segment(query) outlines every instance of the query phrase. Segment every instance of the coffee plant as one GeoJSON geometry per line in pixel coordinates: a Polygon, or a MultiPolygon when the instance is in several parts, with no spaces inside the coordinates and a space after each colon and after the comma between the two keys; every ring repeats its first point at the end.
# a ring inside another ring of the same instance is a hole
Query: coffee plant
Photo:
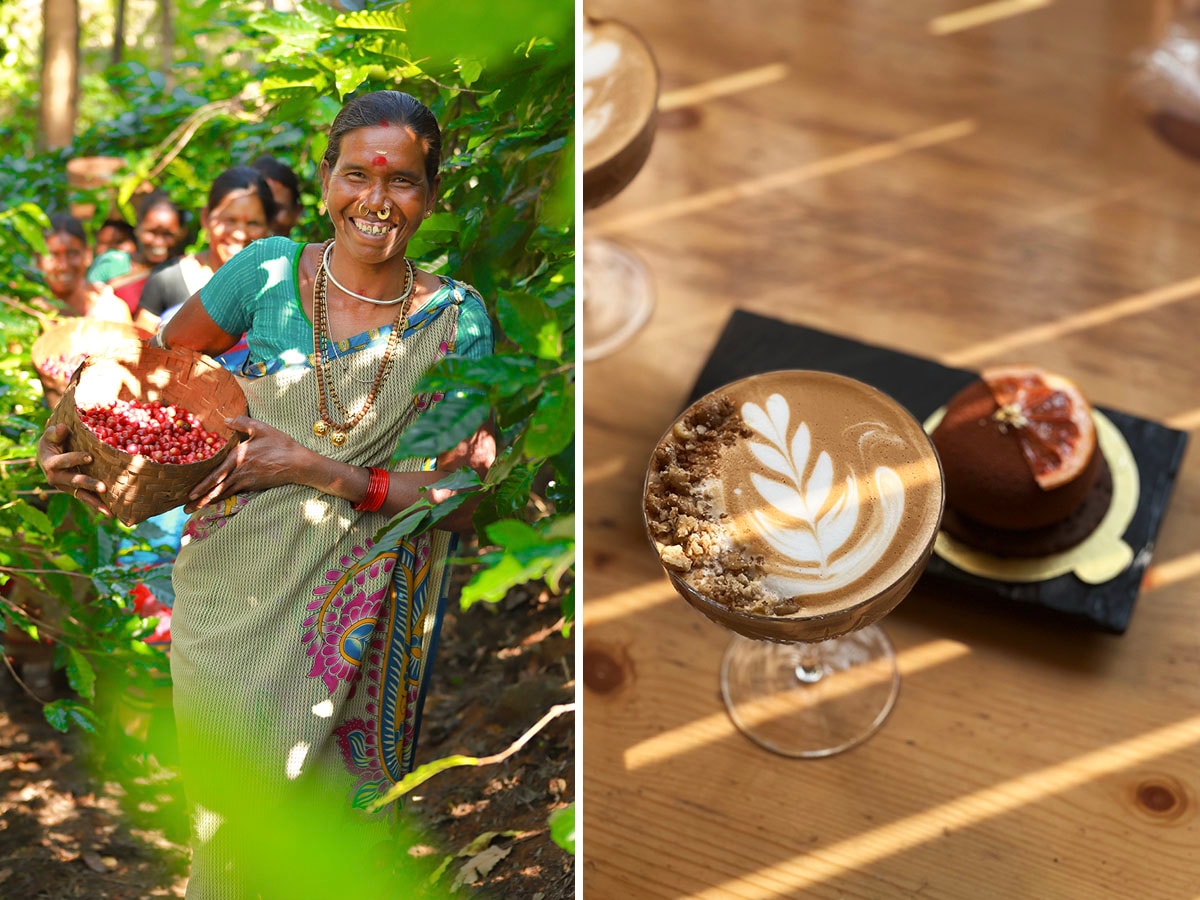
{"type": "MultiPolygon", "coordinates": [[[[106,710],[97,701],[97,683],[120,677],[149,692],[165,678],[165,655],[144,639],[154,633],[156,621],[132,613],[138,584],[169,598],[169,572],[135,565],[163,536],[96,516],[69,495],[48,491],[33,456],[49,413],[28,353],[44,317],[31,302],[46,293],[35,266],[48,213],[82,201],[96,204],[93,231],[107,210],[108,194],[69,187],[64,163],[74,156],[118,156],[125,164],[114,198],[129,217],[133,194],[148,180],[195,214],[203,204],[209,184],[222,169],[271,152],[300,174],[305,211],[296,236],[319,241],[329,233],[319,201],[318,163],[325,149],[327,128],[344,100],[356,92],[381,89],[407,90],[431,107],[445,132],[439,209],[408,248],[424,268],[470,282],[482,293],[497,326],[497,353],[485,360],[445,359],[429,372],[417,389],[445,395],[404,437],[404,452],[430,456],[452,447],[490,418],[498,430],[503,452],[485,479],[458,472],[449,482],[483,496],[474,519],[480,545],[462,603],[500,600],[512,587],[538,580],[560,597],[567,629],[574,619],[574,340],[573,5],[565,0],[458,1],[451,8],[436,0],[344,4],[344,11],[314,0],[301,0],[292,12],[249,12],[234,4],[205,3],[209,56],[178,62],[169,82],[136,57],[103,72],[111,92],[88,108],[100,112],[67,150],[34,153],[26,100],[6,101],[0,156],[0,188],[9,206],[0,215],[0,253],[9,265],[0,289],[0,322],[7,348],[0,365],[0,612],[7,631],[6,652],[18,643],[50,648],[79,697],[47,704],[46,718],[57,727],[106,728],[106,710]]],[[[451,508],[422,502],[395,517],[384,530],[390,538],[432,527],[451,508]]]]}

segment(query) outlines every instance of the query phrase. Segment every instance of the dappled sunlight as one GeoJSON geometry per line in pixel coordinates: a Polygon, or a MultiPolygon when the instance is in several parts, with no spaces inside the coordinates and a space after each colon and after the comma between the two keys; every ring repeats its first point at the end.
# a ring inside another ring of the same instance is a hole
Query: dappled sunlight
{"type": "Polygon", "coordinates": [[[324,520],[329,511],[329,503],[322,497],[314,497],[305,501],[303,505],[303,514],[306,521],[314,524],[318,524],[324,520]]]}
{"type": "Polygon", "coordinates": [[[648,608],[683,601],[666,578],[656,578],[637,587],[602,596],[600,600],[589,597],[583,605],[583,619],[585,628],[610,622],[627,617],[641,616],[648,608]]]}
{"type": "Polygon", "coordinates": [[[589,236],[610,235],[672,219],[702,214],[723,206],[771,195],[811,180],[890,160],[909,152],[923,149],[967,137],[978,129],[973,119],[963,119],[798,166],[758,178],[741,181],[728,186],[702,192],[613,218],[588,226],[589,236]]]}
{"type": "Polygon", "coordinates": [[[1052,5],[1055,0],[997,0],[936,17],[929,22],[929,33],[938,36],[943,36],[990,24],[1052,5]]]}
{"type": "Polygon", "coordinates": [[[1190,431],[1200,429],[1200,407],[1172,416],[1163,421],[1169,427],[1185,431],[1190,431]]]}
{"type": "MultiPolygon", "coordinates": [[[[633,745],[624,754],[625,769],[629,771],[669,761],[673,757],[694,751],[738,734],[727,713],[723,710],[633,745]]],[[[939,639],[897,653],[897,663],[902,678],[958,659],[971,653],[969,647],[961,642],[939,639]]],[[[782,695],[768,697],[756,702],[748,702],[739,706],[739,713],[748,727],[754,727],[795,709],[795,702],[782,695]]],[[[824,697],[830,698],[847,694],[880,680],[892,678],[891,671],[868,666],[861,672],[840,673],[834,683],[825,686],[824,697]]]]}
{"type": "Polygon", "coordinates": [[[608,457],[604,462],[593,465],[584,464],[582,482],[585,487],[596,482],[602,481],[626,471],[626,460],[623,456],[608,457]]]}
{"type": "Polygon", "coordinates": [[[212,840],[223,823],[223,818],[216,812],[207,808],[198,802],[193,805],[192,822],[194,833],[194,839],[197,843],[204,844],[212,840]]]}
{"type": "Polygon", "coordinates": [[[780,81],[787,77],[789,70],[782,62],[745,70],[699,83],[689,87],[663,92],[659,97],[658,108],[661,113],[688,106],[701,104],[718,98],[746,91],[780,81]]]}
{"type": "Polygon", "coordinates": [[[310,748],[308,743],[301,741],[292,747],[288,752],[285,769],[286,777],[290,780],[294,780],[299,777],[303,770],[303,765],[310,748]]]}
{"type": "Polygon", "coordinates": [[[333,714],[333,705],[331,700],[327,699],[317,704],[312,707],[312,711],[315,716],[319,718],[330,718],[333,714]]]}
{"type": "Polygon", "coordinates": [[[1191,579],[1200,576],[1200,551],[1196,551],[1181,557],[1152,565],[1145,574],[1142,585],[1143,590],[1147,592],[1191,579]]]}
{"type": "Polygon", "coordinates": [[[1159,307],[1190,299],[1200,294],[1200,276],[1121,299],[1049,322],[1007,332],[1004,336],[977,343],[962,350],[941,355],[941,362],[954,367],[973,367],[987,359],[1026,350],[1029,346],[1059,339],[1071,334],[1111,323],[1118,320],[1147,313],[1159,307]]]}
{"type": "Polygon", "coordinates": [[[967,829],[1004,814],[1132,768],[1200,743],[1200,715],[995,785],[808,853],[803,854],[693,895],[694,900],[722,900],[733,895],[746,900],[800,895],[801,891],[853,872],[860,872],[873,863],[942,837],[947,830],[967,829]]]}

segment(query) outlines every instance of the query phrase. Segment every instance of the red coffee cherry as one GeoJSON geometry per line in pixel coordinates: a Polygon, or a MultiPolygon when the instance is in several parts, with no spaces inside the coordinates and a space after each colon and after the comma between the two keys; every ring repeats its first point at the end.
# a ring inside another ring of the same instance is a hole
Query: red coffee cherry
{"type": "Polygon", "coordinates": [[[195,415],[182,407],[157,401],[119,400],[77,410],[81,421],[102,442],[131,454],[144,456],[157,463],[168,464],[186,464],[209,459],[224,446],[225,439],[205,429],[195,415]]]}

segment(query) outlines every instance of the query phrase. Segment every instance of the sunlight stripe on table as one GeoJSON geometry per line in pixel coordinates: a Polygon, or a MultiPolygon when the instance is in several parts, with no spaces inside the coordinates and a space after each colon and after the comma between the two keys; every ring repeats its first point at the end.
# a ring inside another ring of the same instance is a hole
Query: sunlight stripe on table
{"type": "Polygon", "coordinates": [[[891,159],[909,152],[960,139],[973,133],[978,128],[972,119],[964,119],[789,169],[770,175],[745,181],[630,213],[603,222],[585,225],[588,235],[609,235],[675,218],[704,212],[723,205],[757,198],[808,181],[891,159]]]}
{"type": "Polygon", "coordinates": [[[595,464],[589,464],[585,463],[583,471],[583,483],[585,487],[596,482],[602,481],[626,471],[627,465],[626,458],[619,456],[615,456],[607,459],[603,462],[595,464]]]}
{"type": "Polygon", "coordinates": [[[997,2],[988,3],[936,17],[929,22],[929,31],[936,36],[942,36],[989,24],[1039,9],[1051,5],[1054,0],[997,0],[997,2]]]}
{"type": "MultiPolygon", "coordinates": [[[[697,719],[633,745],[625,751],[624,760],[626,771],[666,762],[675,756],[691,752],[702,746],[724,740],[738,733],[723,707],[720,712],[697,719]]],[[[965,644],[947,639],[937,639],[896,653],[896,661],[902,679],[923,670],[939,666],[969,654],[971,649],[965,644]]],[[[740,705],[739,710],[744,721],[751,725],[759,724],[770,720],[782,711],[794,708],[794,704],[767,699],[740,705]]],[[[864,686],[862,679],[845,685],[844,692],[849,693],[864,686]]],[[[841,690],[826,693],[831,697],[841,695],[841,690]]],[[[892,678],[890,668],[885,674],[887,678],[892,678]]]]}
{"type": "Polygon", "coordinates": [[[683,107],[700,104],[717,98],[746,91],[782,80],[787,76],[789,70],[785,64],[777,63],[751,69],[699,83],[693,86],[677,89],[661,94],[658,103],[659,112],[668,111],[683,107]]]}
{"type": "MultiPolygon", "coordinates": [[[[584,629],[630,616],[635,617],[644,613],[648,608],[664,605],[671,602],[684,603],[669,581],[665,577],[641,584],[637,587],[602,596],[598,599],[588,599],[590,592],[585,584],[585,601],[583,605],[583,617],[584,629]]],[[[588,578],[594,581],[595,576],[589,574],[588,578]]],[[[652,552],[647,545],[647,552],[652,552]]]]}
{"type": "Polygon", "coordinates": [[[981,823],[1046,799],[1141,766],[1151,759],[1160,758],[1200,744],[1200,715],[1184,720],[1003,782],[825,847],[814,850],[690,895],[690,900],[764,900],[768,898],[804,896],[804,890],[855,871],[861,873],[880,860],[891,857],[960,829],[975,828],[981,823]]]}
{"type": "Polygon", "coordinates": [[[1190,431],[1200,428],[1200,408],[1177,414],[1166,419],[1164,423],[1169,427],[1184,431],[1190,431]]]}
{"type": "Polygon", "coordinates": [[[1200,294],[1200,276],[1121,299],[1098,307],[1057,320],[1014,331],[993,340],[981,342],[959,351],[943,354],[940,361],[950,366],[970,366],[990,357],[1011,353],[1016,350],[1110,323],[1120,319],[1145,313],[1173,303],[1190,299],[1200,294]]]}
{"type": "Polygon", "coordinates": [[[1168,561],[1153,564],[1147,571],[1143,578],[1142,587],[1143,591],[1147,592],[1181,582],[1195,577],[1200,576],[1200,550],[1168,561]]]}

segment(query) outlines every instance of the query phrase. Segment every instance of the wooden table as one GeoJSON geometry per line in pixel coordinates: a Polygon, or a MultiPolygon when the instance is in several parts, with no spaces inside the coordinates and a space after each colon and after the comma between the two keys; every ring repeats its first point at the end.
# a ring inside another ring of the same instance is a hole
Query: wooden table
{"type": "Polygon", "coordinates": [[[654,273],[658,305],[649,323],[618,352],[584,367],[583,728],[583,883],[586,900],[642,898],[1196,898],[1200,892],[1200,487],[1200,165],[1170,149],[1149,130],[1128,88],[1132,56],[1151,43],[1162,9],[1130,0],[1012,0],[979,7],[931,0],[748,0],[742,3],[588,0],[588,14],[620,18],[640,29],[655,50],[663,76],[661,127],[647,166],[625,193],[585,217],[585,230],[633,246],[654,273]],[[640,510],[642,479],[653,444],[682,406],[727,317],[738,307],[964,367],[1028,359],[1076,379],[1096,403],[1191,431],[1192,438],[1129,630],[1116,637],[956,596],[924,581],[883,623],[899,654],[903,688],[892,716],[868,743],[827,760],[792,760],[759,749],[734,729],[719,698],[718,667],[729,636],[674,596],[643,533],[640,510]]]}

